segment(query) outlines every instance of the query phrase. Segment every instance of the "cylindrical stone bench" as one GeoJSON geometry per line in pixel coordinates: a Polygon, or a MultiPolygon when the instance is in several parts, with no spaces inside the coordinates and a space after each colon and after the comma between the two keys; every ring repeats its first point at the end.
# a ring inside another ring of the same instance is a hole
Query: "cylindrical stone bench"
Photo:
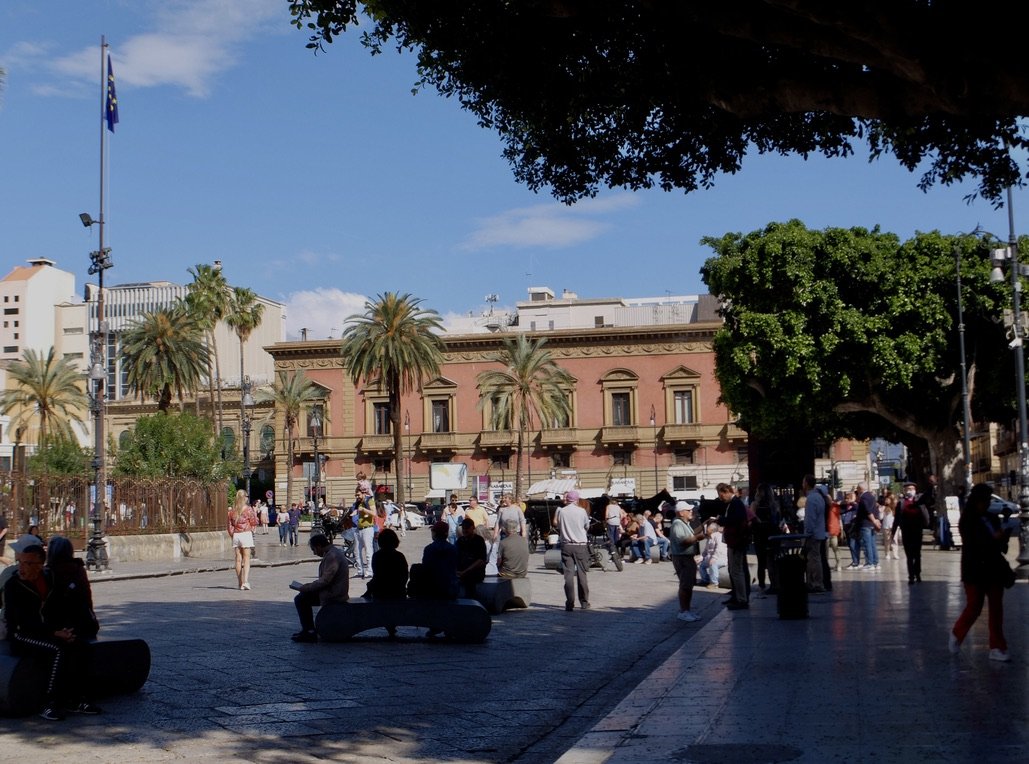
{"type": "Polygon", "coordinates": [[[496,576],[488,577],[476,586],[476,599],[492,614],[499,614],[510,608],[528,608],[532,599],[532,592],[531,581],[527,578],[504,578],[496,576]]]}
{"type": "Polygon", "coordinates": [[[372,600],[352,598],[346,603],[327,604],[319,609],[315,619],[316,630],[321,641],[332,642],[345,641],[362,632],[376,628],[395,629],[400,626],[421,627],[442,632],[452,641],[473,643],[485,641],[491,629],[492,623],[489,613],[478,601],[469,599],[443,600],[418,599],[372,600]]]}
{"type": "MultiPolygon", "coordinates": [[[[142,639],[100,640],[90,643],[91,659],[87,683],[99,697],[136,692],[146,683],[151,665],[151,654],[148,644],[142,639]]],[[[49,668],[46,661],[32,656],[15,656],[11,654],[9,642],[0,639],[0,713],[11,715],[27,715],[40,710],[43,706],[49,668]]]]}

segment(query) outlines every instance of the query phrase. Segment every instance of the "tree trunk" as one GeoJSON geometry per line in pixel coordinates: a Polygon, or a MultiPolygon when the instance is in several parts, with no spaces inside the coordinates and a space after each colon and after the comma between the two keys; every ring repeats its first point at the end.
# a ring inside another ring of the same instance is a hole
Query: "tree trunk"
{"type": "Polygon", "coordinates": [[[397,504],[402,508],[407,500],[401,478],[402,452],[402,433],[401,426],[399,385],[395,385],[392,379],[388,392],[389,396],[390,416],[393,443],[394,471],[396,484],[395,497],[397,504]]]}
{"type": "Polygon", "coordinates": [[[287,484],[286,489],[286,502],[291,501],[292,493],[293,476],[292,472],[294,459],[293,446],[293,428],[291,424],[287,423],[286,427],[287,449],[286,480],[287,484]]]}
{"type": "Polygon", "coordinates": [[[794,500],[794,493],[799,490],[803,476],[814,471],[814,436],[800,432],[792,432],[782,438],[762,438],[750,432],[748,443],[748,467],[751,496],[758,484],[765,483],[787,494],[783,498],[790,501],[794,500]]]}
{"type": "Polygon", "coordinates": [[[215,335],[215,327],[211,331],[211,341],[215,364],[215,383],[214,387],[217,398],[217,405],[216,414],[217,428],[220,436],[223,428],[223,420],[222,401],[220,381],[220,361],[218,356],[215,335]]]}
{"type": "Polygon", "coordinates": [[[525,426],[523,421],[519,425],[516,458],[516,473],[514,491],[514,498],[516,502],[520,502],[523,494],[522,486],[523,482],[524,449],[525,435],[525,426]]]}
{"type": "MultiPolygon", "coordinates": [[[[943,497],[957,494],[957,488],[964,484],[964,472],[962,468],[964,464],[962,441],[959,430],[952,426],[927,434],[925,439],[928,446],[930,461],[930,470],[934,470],[938,480],[938,497],[943,497]]],[[[941,498],[937,498],[937,512],[942,511],[944,506],[941,498]]]]}

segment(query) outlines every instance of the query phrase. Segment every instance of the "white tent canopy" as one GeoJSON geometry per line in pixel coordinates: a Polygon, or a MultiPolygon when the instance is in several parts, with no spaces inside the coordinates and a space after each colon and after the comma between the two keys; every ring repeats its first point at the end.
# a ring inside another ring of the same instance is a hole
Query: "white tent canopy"
{"type": "Polygon", "coordinates": [[[544,494],[548,495],[553,494],[563,494],[569,491],[577,488],[577,480],[573,478],[560,479],[550,478],[533,483],[527,491],[527,495],[532,496],[544,494]]]}

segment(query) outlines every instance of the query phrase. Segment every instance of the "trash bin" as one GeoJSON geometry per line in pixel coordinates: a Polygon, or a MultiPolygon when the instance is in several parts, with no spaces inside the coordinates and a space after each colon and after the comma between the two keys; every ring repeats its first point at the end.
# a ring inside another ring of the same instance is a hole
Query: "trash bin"
{"type": "Polygon", "coordinates": [[[769,537],[778,579],[777,610],[780,619],[802,619],[808,617],[808,594],[806,584],[806,568],[807,562],[804,550],[805,542],[809,538],[809,534],[790,534],[769,537]]]}

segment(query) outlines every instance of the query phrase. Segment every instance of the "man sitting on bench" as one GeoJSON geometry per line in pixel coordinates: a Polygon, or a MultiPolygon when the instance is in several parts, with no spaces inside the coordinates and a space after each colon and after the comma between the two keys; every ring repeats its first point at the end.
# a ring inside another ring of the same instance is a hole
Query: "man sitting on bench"
{"type": "Polygon", "coordinates": [[[306,584],[294,580],[289,587],[300,592],[294,599],[300,622],[301,630],[290,637],[297,642],[318,642],[314,623],[313,606],[318,605],[323,606],[330,603],[346,603],[349,596],[349,573],[347,560],[341,548],[333,546],[326,536],[320,533],[314,533],[309,541],[312,552],[321,558],[318,578],[306,584]]]}

